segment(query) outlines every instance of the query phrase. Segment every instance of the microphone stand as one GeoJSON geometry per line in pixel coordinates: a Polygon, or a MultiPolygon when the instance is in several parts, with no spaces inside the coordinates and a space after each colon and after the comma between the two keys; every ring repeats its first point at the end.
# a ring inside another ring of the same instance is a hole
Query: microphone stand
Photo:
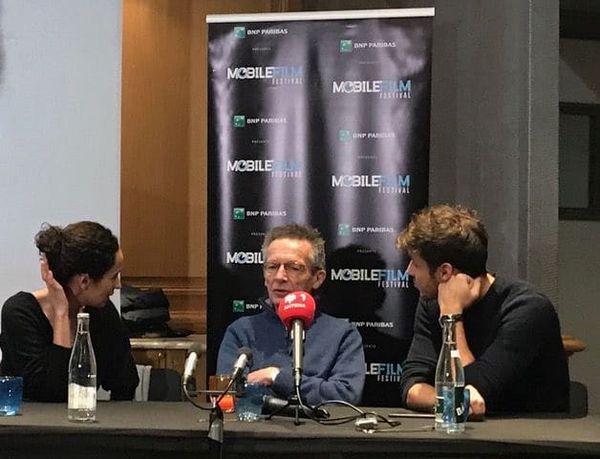
{"type": "Polygon", "coordinates": [[[294,371],[294,382],[295,394],[289,396],[286,404],[269,415],[268,419],[289,407],[292,406],[294,410],[294,424],[297,426],[301,424],[299,413],[301,408],[307,417],[313,419],[318,418],[314,407],[306,406],[302,401],[300,389],[302,374],[303,345],[305,334],[303,327],[305,322],[297,319],[292,321],[292,326],[290,332],[290,337],[293,341],[294,371]]]}
{"type": "Polygon", "coordinates": [[[209,449],[209,458],[222,459],[222,450],[223,440],[224,424],[223,413],[217,402],[215,404],[210,413],[209,418],[209,425],[207,437],[208,437],[209,449]]]}
{"type": "Polygon", "coordinates": [[[289,407],[293,407],[294,411],[294,425],[300,425],[301,423],[299,416],[299,411],[302,406],[297,396],[298,395],[291,395],[287,400],[286,404],[278,408],[274,411],[268,415],[266,419],[270,419],[274,416],[278,415],[279,413],[283,412],[289,407]]]}
{"type": "MultiPolygon", "coordinates": [[[[303,411],[309,418],[318,417],[315,413],[314,407],[306,406],[303,402],[301,398],[300,391],[300,385],[295,383],[295,394],[289,396],[286,404],[277,409],[268,416],[268,420],[269,419],[283,411],[287,408],[291,406],[294,410],[294,424],[297,426],[302,424],[299,417],[300,409],[304,410],[303,411]]],[[[296,382],[300,380],[301,376],[295,378],[296,382]]]]}
{"type": "Polygon", "coordinates": [[[219,405],[221,401],[230,390],[234,383],[236,383],[242,375],[243,369],[248,365],[252,357],[252,351],[248,348],[240,348],[240,354],[234,365],[234,371],[229,381],[224,390],[220,392],[218,396],[210,408],[208,408],[196,402],[191,396],[187,387],[189,376],[195,366],[195,361],[189,364],[189,368],[186,360],[186,370],[182,379],[182,385],[183,391],[187,399],[195,406],[204,410],[210,410],[208,431],[207,435],[209,444],[209,457],[217,459],[222,459],[222,452],[224,425],[224,418],[222,409],[219,405]]]}
{"type": "MultiPolygon", "coordinates": [[[[198,408],[210,411],[209,418],[209,426],[207,435],[209,446],[209,458],[222,459],[222,450],[224,426],[224,419],[223,412],[218,404],[224,396],[228,393],[233,383],[233,380],[229,382],[225,389],[219,395],[216,401],[210,408],[195,401],[192,397],[188,389],[188,381],[185,377],[182,381],[182,386],[184,394],[188,401],[198,408]]],[[[201,391],[205,393],[210,391],[201,391]]]]}
{"type": "Polygon", "coordinates": [[[223,434],[224,430],[224,419],[223,412],[219,405],[220,402],[229,391],[237,379],[238,378],[231,379],[223,391],[219,395],[214,403],[209,416],[209,427],[207,436],[209,440],[209,458],[222,459],[223,434]]]}
{"type": "Polygon", "coordinates": [[[304,408],[304,406],[301,398],[300,387],[302,372],[300,369],[296,369],[294,377],[295,381],[295,395],[291,395],[288,400],[288,404],[290,404],[294,407],[295,415],[294,424],[297,426],[301,424],[299,417],[299,410],[301,407],[304,408]]]}

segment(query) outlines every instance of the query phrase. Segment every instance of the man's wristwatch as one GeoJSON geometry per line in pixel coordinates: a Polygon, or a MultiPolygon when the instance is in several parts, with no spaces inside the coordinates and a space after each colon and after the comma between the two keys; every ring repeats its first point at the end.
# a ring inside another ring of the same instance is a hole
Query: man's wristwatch
{"type": "Polygon", "coordinates": [[[457,313],[455,314],[445,314],[440,316],[440,323],[445,322],[459,322],[463,320],[463,317],[462,313],[457,313]]]}

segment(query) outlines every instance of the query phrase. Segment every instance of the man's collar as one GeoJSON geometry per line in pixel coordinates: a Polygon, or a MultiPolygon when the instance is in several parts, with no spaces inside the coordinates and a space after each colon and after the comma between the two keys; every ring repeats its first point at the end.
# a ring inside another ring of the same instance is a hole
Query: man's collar
{"type": "Polygon", "coordinates": [[[485,276],[483,276],[482,282],[482,286],[479,298],[476,300],[479,301],[485,297],[496,279],[494,274],[487,272],[486,272],[485,276]]]}

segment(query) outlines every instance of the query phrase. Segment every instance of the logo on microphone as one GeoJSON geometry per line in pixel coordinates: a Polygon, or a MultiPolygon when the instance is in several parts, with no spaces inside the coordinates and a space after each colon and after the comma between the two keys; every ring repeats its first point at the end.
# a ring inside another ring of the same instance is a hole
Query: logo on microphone
{"type": "Polygon", "coordinates": [[[291,293],[285,296],[283,302],[283,310],[298,309],[306,309],[306,304],[310,295],[306,293],[301,292],[299,293],[291,293]]]}
{"type": "Polygon", "coordinates": [[[302,291],[298,291],[287,294],[279,303],[277,309],[277,314],[288,330],[290,329],[294,321],[299,320],[303,323],[304,328],[307,329],[313,323],[316,308],[315,301],[310,293],[302,291]]]}

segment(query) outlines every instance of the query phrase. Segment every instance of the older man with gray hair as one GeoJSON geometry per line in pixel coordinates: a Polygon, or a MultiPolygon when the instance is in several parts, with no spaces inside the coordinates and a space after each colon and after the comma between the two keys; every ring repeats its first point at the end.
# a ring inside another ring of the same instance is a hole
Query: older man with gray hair
{"type": "MultiPolygon", "coordinates": [[[[277,305],[287,294],[297,291],[313,292],[320,287],[326,277],[325,262],[325,242],[317,230],[308,226],[292,224],[273,228],[266,236],[262,247],[264,258],[263,274],[268,296],[262,302],[263,312],[236,320],[227,329],[219,350],[217,373],[229,373],[241,347],[249,347],[253,352],[253,361],[247,376],[248,382],[265,385],[277,397],[288,398],[294,394],[294,381],[292,363],[292,344],[285,327],[276,312],[277,305]]],[[[315,404],[328,400],[342,400],[352,403],[360,403],[365,376],[365,362],[361,336],[355,327],[346,320],[335,318],[319,311],[318,306],[313,323],[306,332],[303,375],[300,391],[303,398],[310,404],[315,404]]]]}

